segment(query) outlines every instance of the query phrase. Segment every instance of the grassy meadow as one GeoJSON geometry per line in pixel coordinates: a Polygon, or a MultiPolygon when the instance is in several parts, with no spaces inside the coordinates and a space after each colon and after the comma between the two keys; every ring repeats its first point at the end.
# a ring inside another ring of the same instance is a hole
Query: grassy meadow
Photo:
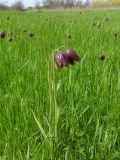
{"type": "Polygon", "coordinates": [[[0,38],[0,160],[120,160],[120,9],[117,10],[96,10],[68,11],[55,12],[51,11],[35,12],[24,12],[0,11],[0,30],[6,33],[6,38],[0,38]],[[75,65],[71,65],[62,69],[57,68],[53,58],[56,49],[63,51],[69,48],[74,49],[81,58],[80,62],[75,63],[75,65]],[[105,55],[105,60],[101,61],[98,56],[102,53],[105,55]],[[28,36],[29,31],[33,33],[33,37],[28,36]],[[9,37],[13,38],[13,42],[8,42],[9,37]],[[68,33],[71,33],[71,38],[67,38],[68,33]],[[28,31],[23,32],[23,28],[28,31]],[[8,15],[10,19],[7,20],[8,15]]]}

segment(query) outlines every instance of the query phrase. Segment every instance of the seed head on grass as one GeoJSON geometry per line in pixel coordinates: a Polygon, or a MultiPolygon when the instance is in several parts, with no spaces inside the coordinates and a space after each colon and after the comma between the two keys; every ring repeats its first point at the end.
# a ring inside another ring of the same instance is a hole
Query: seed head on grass
{"type": "Polygon", "coordinates": [[[97,20],[96,25],[97,27],[101,27],[101,23],[98,21],[97,20]]]}

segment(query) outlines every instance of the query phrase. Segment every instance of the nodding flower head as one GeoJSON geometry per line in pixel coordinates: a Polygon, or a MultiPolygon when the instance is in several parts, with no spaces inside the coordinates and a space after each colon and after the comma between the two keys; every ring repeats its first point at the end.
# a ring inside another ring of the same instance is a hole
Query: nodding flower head
{"type": "Polygon", "coordinates": [[[23,32],[27,32],[27,29],[25,28],[22,29],[23,32]]]}
{"type": "Polygon", "coordinates": [[[66,57],[64,53],[60,51],[56,51],[55,56],[54,54],[54,59],[56,63],[56,64],[59,68],[63,68],[64,66],[68,66],[70,63],[68,59],[66,57]]]}
{"type": "Polygon", "coordinates": [[[116,32],[114,32],[113,35],[115,38],[118,37],[118,33],[116,32]]]}
{"type": "Polygon", "coordinates": [[[68,33],[67,36],[68,39],[71,39],[72,36],[71,33],[68,33]]]}
{"type": "Polygon", "coordinates": [[[33,37],[33,33],[31,32],[27,35],[29,35],[29,37],[33,37]]]}
{"type": "Polygon", "coordinates": [[[102,52],[99,56],[99,58],[101,61],[105,60],[105,56],[102,52]]]}
{"type": "Polygon", "coordinates": [[[8,38],[8,42],[12,42],[14,40],[11,38],[12,37],[8,38]]]}
{"type": "Polygon", "coordinates": [[[8,20],[11,18],[9,16],[5,18],[8,20]]]}
{"type": "Polygon", "coordinates": [[[80,57],[77,55],[75,51],[71,49],[67,49],[66,53],[65,51],[65,56],[66,56],[70,63],[71,64],[73,65],[74,63],[74,61],[78,61],[79,62],[80,61],[80,57]]]}
{"type": "Polygon", "coordinates": [[[0,34],[0,38],[5,38],[5,32],[1,31],[0,34]]]}

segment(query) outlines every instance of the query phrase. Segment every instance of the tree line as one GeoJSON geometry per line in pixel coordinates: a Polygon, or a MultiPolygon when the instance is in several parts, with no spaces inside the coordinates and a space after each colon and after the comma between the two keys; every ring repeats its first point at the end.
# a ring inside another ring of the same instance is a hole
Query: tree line
{"type": "Polygon", "coordinates": [[[0,2],[0,9],[5,10],[12,9],[19,10],[23,11],[27,9],[44,9],[44,8],[48,9],[63,8],[78,8],[93,7],[97,7],[102,6],[100,7],[107,6],[116,6],[114,5],[120,6],[120,0],[88,0],[84,1],[84,2],[83,4],[82,0],[43,0],[42,5],[40,0],[36,0],[35,3],[34,7],[32,6],[27,7],[29,8],[25,8],[25,7],[22,0],[19,0],[15,2],[10,6],[9,7],[6,3],[0,2]]]}
{"type": "MultiPolygon", "coordinates": [[[[46,8],[48,9],[53,8],[57,8],[61,7],[65,8],[76,7],[80,7],[78,8],[84,7],[88,5],[90,0],[86,0],[86,2],[82,3],[82,0],[43,0],[42,5],[40,0],[36,0],[35,3],[34,7],[32,6],[30,6],[26,9],[40,9],[46,8]]],[[[10,6],[9,7],[6,3],[0,2],[0,9],[4,10],[11,9],[22,10],[20,11],[26,10],[25,6],[24,5],[22,0],[19,0],[15,2],[10,6]]]]}

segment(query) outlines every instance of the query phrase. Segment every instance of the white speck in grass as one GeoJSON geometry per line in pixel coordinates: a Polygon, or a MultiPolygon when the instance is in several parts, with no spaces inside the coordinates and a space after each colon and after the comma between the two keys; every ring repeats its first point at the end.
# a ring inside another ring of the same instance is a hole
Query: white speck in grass
{"type": "Polygon", "coordinates": [[[56,87],[57,91],[58,91],[61,85],[60,82],[61,84],[60,80],[57,84],[57,89],[56,87]]]}
{"type": "Polygon", "coordinates": [[[8,98],[8,94],[7,93],[4,97],[5,99],[8,98]]]}
{"type": "Polygon", "coordinates": [[[12,47],[10,46],[7,51],[7,52],[11,51],[12,47]]]}

